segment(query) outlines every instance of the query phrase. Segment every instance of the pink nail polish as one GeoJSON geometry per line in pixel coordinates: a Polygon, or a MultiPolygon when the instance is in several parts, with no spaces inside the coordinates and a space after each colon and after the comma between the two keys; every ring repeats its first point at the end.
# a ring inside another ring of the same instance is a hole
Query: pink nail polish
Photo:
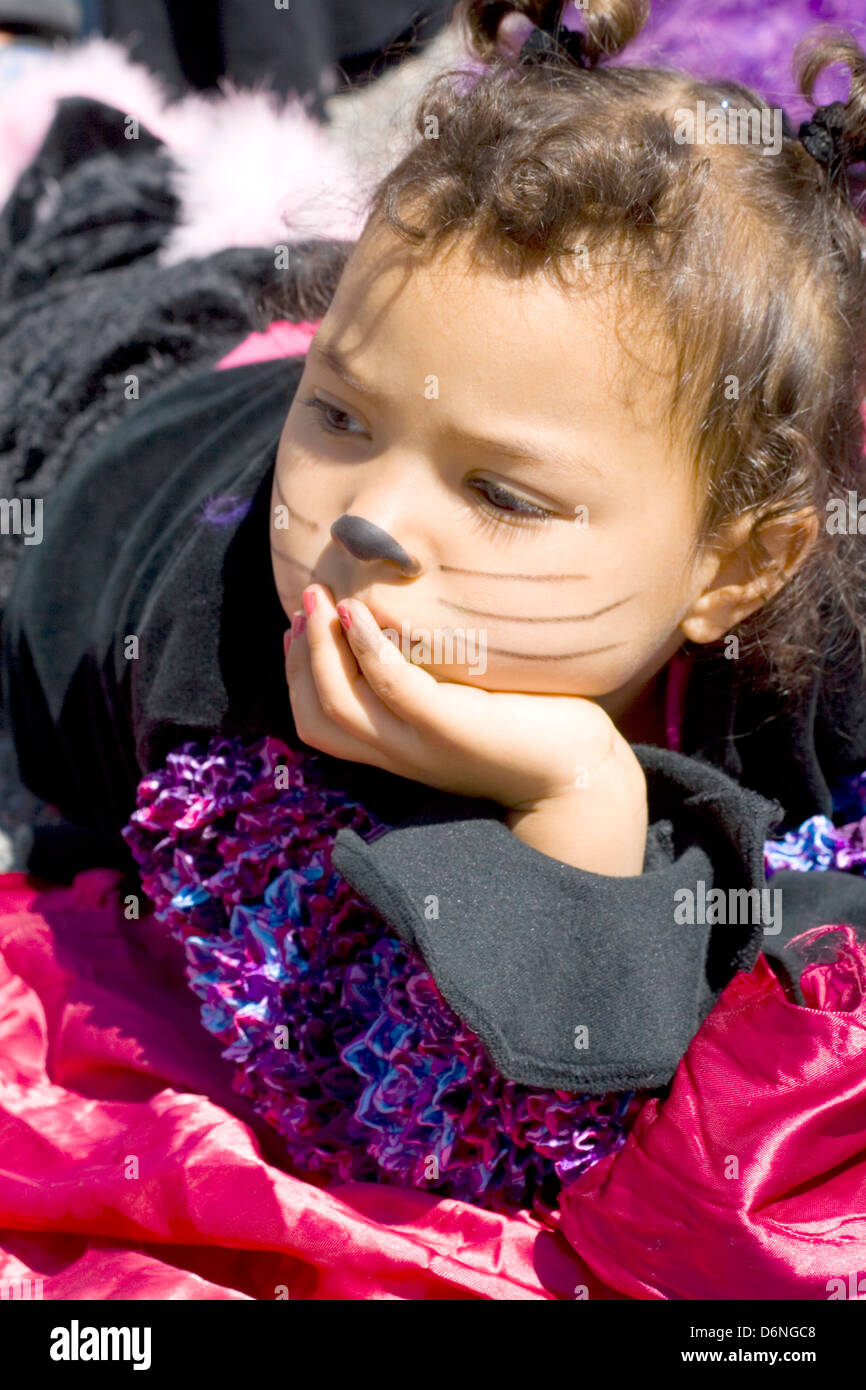
{"type": "Polygon", "coordinates": [[[293,613],[291,631],[291,636],[292,640],[300,636],[303,631],[305,623],[305,616],[298,610],[293,613]]]}
{"type": "Polygon", "coordinates": [[[336,605],[337,612],[344,630],[348,631],[351,626],[351,615],[345,604],[341,602],[336,605]]]}
{"type": "Polygon", "coordinates": [[[315,608],[316,596],[315,591],[306,589],[303,593],[303,600],[305,612],[307,616],[311,616],[315,608]]]}
{"type": "Polygon", "coordinates": [[[292,632],[290,627],[284,632],[283,636],[284,658],[288,656],[288,651],[292,638],[292,632]]]}

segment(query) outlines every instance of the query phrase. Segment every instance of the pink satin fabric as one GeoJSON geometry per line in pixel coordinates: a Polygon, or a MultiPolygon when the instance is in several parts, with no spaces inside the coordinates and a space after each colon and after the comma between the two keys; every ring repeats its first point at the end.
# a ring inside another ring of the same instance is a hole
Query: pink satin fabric
{"type": "Polygon", "coordinates": [[[668,1100],[647,1102],[625,1147],[564,1192],[558,1232],[524,1213],[507,1217],[414,1191],[369,1184],[324,1186],[286,1172],[277,1137],[229,1087],[230,1068],[198,1021],[198,1003],[184,983],[182,954],[153,920],[125,921],[115,872],[91,869],[65,889],[13,874],[0,876],[0,1281],[42,1277],[45,1299],[170,1299],[320,1299],[827,1298],[826,1279],[866,1268],[866,1064],[866,954],[844,929],[823,929],[828,944],[846,946],[848,957],[808,967],[809,1009],[790,1005],[762,957],[754,971],[733,981],[682,1059],[668,1100]],[[739,1180],[724,1177],[729,1154],[739,1158],[739,1180]]]}
{"type": "Polygon", "coordinates": [[[763,955],[752,972],[735,977],[691,1044],[665,1101],[650,1100],[643,1108],[625,1147],[611,1159],[603,1160],[562,1196],[562,1229],[600,1278],[631,1299],[769,1299],[815,1300],[866,1295],[866,952],[850,928],[825,926],[795,939],[829,960],[808,966],[800,978],[807,1009],[788,1002],[763,955]]]}
{"type": "Polygon", "coordinates": [[[327,1190],[283,1171],[278,1136],[230,1088],[231,1067],[199,1022],[199,1004],[184,982],[182,952],[152,920],[125,922],[112,870],[81,872],[69,889],[37,883],[21,874],[0,875],[0,1280],[43,1277],[45,1299],[274,1299],[283,1285],[292,1299],[547,1299],[569,1296],[577,1279],[575,1258],[564,1241],[527,1215],[504,1217],[423,1193],[368,1184],[343,1184],[327,1190]]]}

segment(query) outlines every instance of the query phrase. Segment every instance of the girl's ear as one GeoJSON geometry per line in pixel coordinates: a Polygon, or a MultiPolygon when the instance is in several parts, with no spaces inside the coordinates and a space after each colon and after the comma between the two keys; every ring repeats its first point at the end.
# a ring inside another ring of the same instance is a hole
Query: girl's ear
{"type": "Polygon", "coordinates": [[[686,639],[698,643],[709,643],[728,635],[747,617],[761,607],[786,584],[807,558],[819,533],[820,521],[814,508],[808,507],[762,524],[751,515],[742,516],[725,528],[704,562],[696,571],[699,592],[679,626],[686,639]],[[759,537],[763,552],[748,542],[759,537]]]}

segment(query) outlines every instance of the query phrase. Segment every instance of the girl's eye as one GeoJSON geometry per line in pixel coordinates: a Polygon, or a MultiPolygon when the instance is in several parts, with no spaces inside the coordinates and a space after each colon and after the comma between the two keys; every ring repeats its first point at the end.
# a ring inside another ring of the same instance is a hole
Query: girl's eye
{"type": "Polygon", "coordinates": [[[343,422],[350,421],[359,424],[350,414],[316,397],[310,397],[303,400],[302,404],[319,412],[321,426],[327,433],[355,433],[344,426],[343,422]]]}
{"type": "MultiPolygon", "coordinates": [[[[541,519],[547,519],[554,516],[554,512],[526,501],[499,485],[486,480],[476,480],[471,486],[478,489],[496,511],[541,519]]],[[[356,432],[346,427],[346,422],[359,424],[350,414],[315,396],[301,400],[301,404],[318,412],[321,426],[329,434],[351,434],[356,432]]]]}
{"type": "Polygon", "coordinates": [[[556,514],[552,511],[528,502],[512,493],[499,485],[486,480],[476,480],[471,486],[484,490],[483,494],[490,504],[498,510],[542,519],[549,518],[556,514]]]}

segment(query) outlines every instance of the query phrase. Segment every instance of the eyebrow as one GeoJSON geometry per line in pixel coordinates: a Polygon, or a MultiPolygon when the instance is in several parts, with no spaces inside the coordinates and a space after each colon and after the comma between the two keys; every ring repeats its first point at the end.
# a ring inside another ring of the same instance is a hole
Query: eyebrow
{"type": "MultiPolygon", "coordinates": [[[[558,446],[549,441],[517,438],[500,439],[462,430],[447,423],[441,430],[442,435],[454,442],[487,452],[546,467],[552,472],[573,475],[575,470],[582,467],[603,478],[603,471],[599,464],[587,455],[558,446]]],[[[324,364],[359,394],[380,405],[385,403],[386,397],[362,381],[351,372],[343,355],[335,345],[313,339],[308,352],[317,354],[324,364]]]]}

